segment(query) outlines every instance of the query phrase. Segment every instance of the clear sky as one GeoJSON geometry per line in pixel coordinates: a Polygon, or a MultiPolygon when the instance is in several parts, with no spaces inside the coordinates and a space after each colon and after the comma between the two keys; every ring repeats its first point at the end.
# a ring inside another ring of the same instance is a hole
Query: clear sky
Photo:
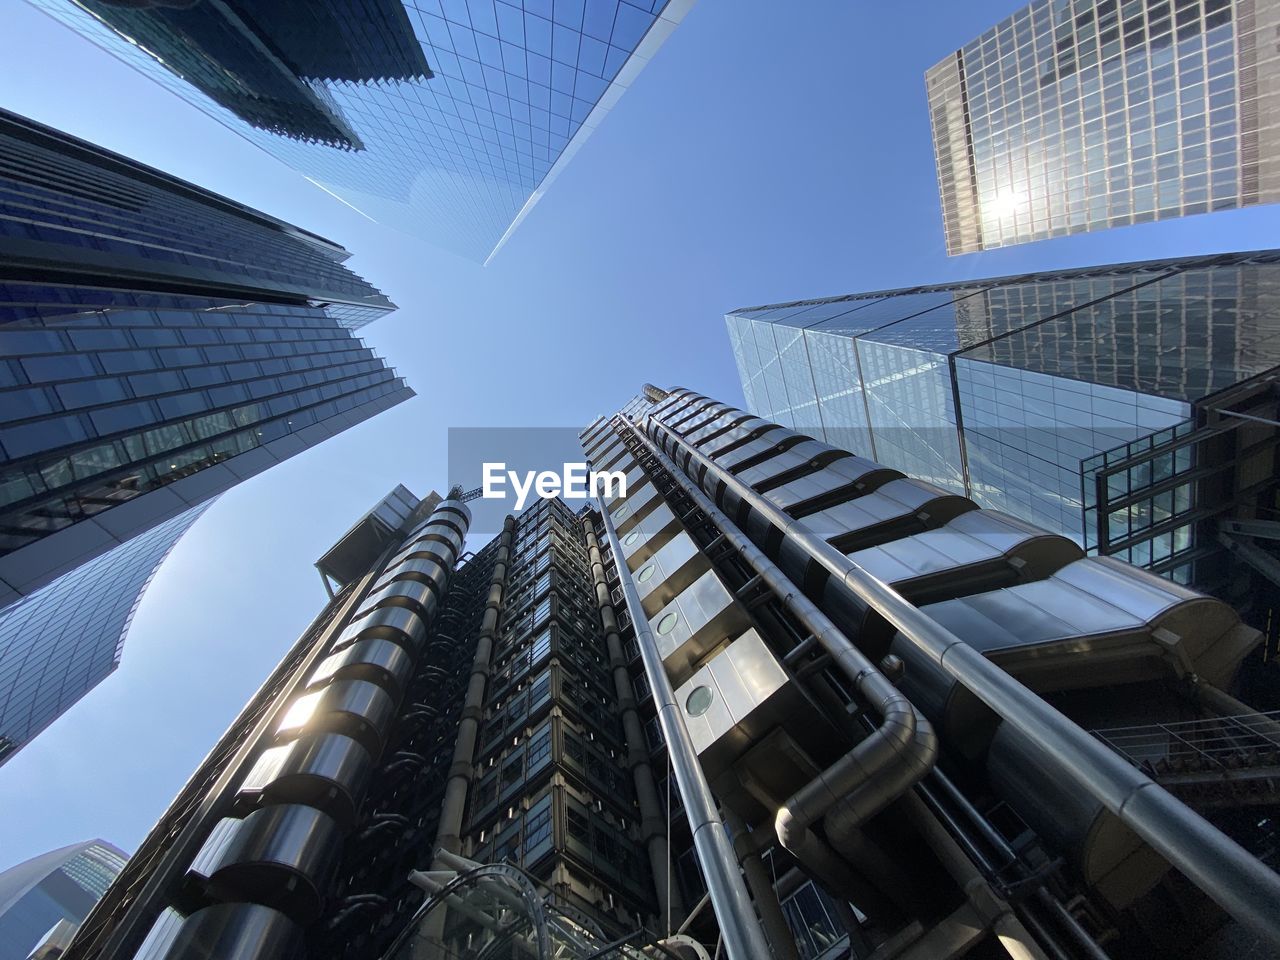
{"type": "Polygon", "coordinates": [[[140,606],[119,669],[0,770],[0,868],[73,841],[99,836],[132,851],[272,666],[321,608],[325,597],[312,563],[352,522],[399,481],[419,493],[446,486],[446,431],[449,426],[574,427],[616,409],[645,382],[687,386],[736,404],[742,398],[721,315],[735,307],[865,290],[1117,261],[1274,246],[1280,238],[1280,208],[1256,208],[1062,239],[958,258],[945,256],[923,81],[925,69],[1020,6],[1017,0],[862,0],[701,0],[487,269],[369,222],[209,118],[18,0],[1,0],[0,104],[335,239],[355,253],[349,265],[381,287],[401,308],[362,331],[365,340],[400,370],[420,396],[244,484],[224,496],[178,545],[140,606]]]}

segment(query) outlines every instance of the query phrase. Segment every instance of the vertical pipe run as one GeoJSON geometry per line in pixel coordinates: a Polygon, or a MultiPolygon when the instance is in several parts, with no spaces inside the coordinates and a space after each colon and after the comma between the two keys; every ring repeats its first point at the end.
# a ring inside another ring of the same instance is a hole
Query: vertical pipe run
{"type": "Polygon", "coordinates": [[[671,933],[672,915],[684,913],[679,891],[670,884],[668,875],[669,839],[659,803],[655,779],[649,761],[649,748],[640,721],[634,689],[626,663],[615,613],[610,597],[597,535],[590,517],[584,517],[582,522],[585,533],[597,605],[606,639],[606,645],[619,702],[622,708],[622,719],[628,754],[641,814],[641,828],[644,835],[661,916],[666,932],[671,933]]]}
{"type": "Polygon", "coordinates": [[[612,522],[601,501],[595,503],[601,515],[642,656],[646,675],[658,708],[658,716],[701,866],[707,883],[709,896],[721,930],[722,940],[730,960],[756,960],[770,956],[769,947],[745,886],[737,860],[692,743],[634,585],[622,559],[624,555],[612,522]]]}
{"type": "MultiPolygon", "coordinates": [[[[467,795],[474,771],[473,766],[476,741],[490,666],[493,643],[504,591],[515,521],[509,514],[505,519],[471,669],[452,762],[449,771],[434,848],[457,854],[461,845],[461,830],[467,795]]],[[[443,869],[437,856],[431,869],[443,869]]]]}
{"type": "Polygon", "coordinates": [[[786,801],[778,811],[775,826],[780,843],[834,892],[851,897],[868,913],[892,914],[896,908],[891,900],[905,904],[907,883],[861,834],[862,825],[926,774],[936,759],[937,741],[930,724],[894,686],[812,601],[797,591],[786,575],[647,438],[633,431],[637,443],[665,470],[676,484],[806,628],[846,674],[863,699],[881,719],[876,731],[786,801]],[[812,828],[825,816],[828,840],[844,855],[842,861],[812,828]],[[876,877],[877,883],[867,883],[867,875],[876,877]],[[886,899],[886,891],[898,894],[886,899]]]}
{"type": "Polygon", "coordinates": [[[726,826],[732,831],[734,847],[738,851],[744,875],[761,919],[776,960],[800,960],[795,940],[783,913],[777,892],[762,863],[759,840],[739,815],[726,807],[724,814],[726,826]]]}

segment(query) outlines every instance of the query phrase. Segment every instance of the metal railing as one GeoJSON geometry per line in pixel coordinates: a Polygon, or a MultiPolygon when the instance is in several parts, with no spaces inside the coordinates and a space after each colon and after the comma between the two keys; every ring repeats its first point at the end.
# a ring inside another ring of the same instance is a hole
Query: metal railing
{"type": "Polygon", "coordinates": [[[1210,806],[1273,802],[1280,798],[1280,710],[1219,717],[1099,729],[1092,733],[1167,789],[1210,806]]]}

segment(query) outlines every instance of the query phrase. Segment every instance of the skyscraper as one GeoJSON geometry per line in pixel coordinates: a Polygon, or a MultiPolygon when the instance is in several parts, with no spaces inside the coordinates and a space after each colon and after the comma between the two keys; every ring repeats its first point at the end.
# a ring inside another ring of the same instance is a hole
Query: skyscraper
{"type": "Polygon", "coordinates": [[[142,596],[161,563],[183,535],[213,501],[190,508],[77,567],[46,586],[0,610],[0,766],[118,667],[129,627],[142,596]]]}
{"type": "Polygon", "coordinates": [[[1280,54],[1273,40],[1280,23],[1280,5],[1272,0],[1036,0],[928,70],[926,80],[948,253],[959,254],[1074,233],[1280,200],[1280,54]]]}
{"type": "Polygon", "coordinates": [[[33,858],[0,874],[0,956],[24,960],[50,930],[63,920],[75,924],[81,922],[119,873],[128,858],[122,851],[101,839],[71,845],[33,858]]]}
{"type": "Polygon", "coordinates": [[[498,0],[395,0],[167,4],[124,4],[103,0],[32,0],[37,6],[267,151],[367,216],[476,260],[486,260],[505,241],[691,8],[693,0],[537,0],[521,4],[498,0]]]}
{"type": "Polygon", "coordinates": [[[0,541],[0,609],[22,602],[0,618],[0,752],[5,757],[113,667],[129,614],[154,568],[203,504],[248,477],[413,395],[411,391],[353,332],[395,305],[341,263],[349,254],[335,244],[163,173],[10,113],[0,113],[0,541]],[[90,575],[74,573],[96,557],[103,560],[90,575]]]}
{"type": "Polygon", "coordinates": [[[1280,269],[1276,251],[1127,264],[853,295],[732,311],[726,320],[749,411],[1073,538],[1089,548],[1206,588],[1221,576],[1225,548],[1218,538],[1220,521],[1271,519],[1276,505],[1274,454],[1275,387],[1280,361],[1280,269]]]}
{"type": "Polygon", "coordinates": [[[1275,721],[1229,695],[1234,676],[1261,639],[1226,605],[1110,558],[1087,558],[1073,541],[690,391],[647,388],[616,415],[599,418],[580,434],[592,469],[621,472],[628,481],[576,512],[549,498],[506,520],[488,545],[468,548],[471,492],[412,503],[400,487],[343,536],[318,564],[335,594],[194,775],[84,926],[66,958],[325,957],[431,960],[456,957],[761,959],[851,956],[1192,956],[1217,960],[1280,944],[1280,878],[1253,854],[1273,845],[1275,721]]]}

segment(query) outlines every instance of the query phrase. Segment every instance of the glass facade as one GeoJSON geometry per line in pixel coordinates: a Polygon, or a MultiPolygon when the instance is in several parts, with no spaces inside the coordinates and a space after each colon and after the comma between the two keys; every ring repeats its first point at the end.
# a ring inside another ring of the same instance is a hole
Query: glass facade
{"type": "MultiPolygon", "coordinates": [[[[49,315],[0,326],[0,557],[246,453],[326,423],[383,398],[404,396],[405,384],[351,332],[319,307],[168,298],[177,310],[34,303],[49,315]]],[[[52,295],[45,289],[8,284],[9,296],[29,310],[34,302],[52,295]]],[[[81,292],[57,290],[62,301],[81,292]]]]}
{"type": "MultiPolygon", "coordinates": [[[[1186,422],[1203,399],[1273,370],[1280,362],[1280,269],[1275,252],[1191,260],[1152,262],[931,288],[921,288],[734,311],[725,317],[749,411],[1015,515],[1086,542],[1085,463],[1097,455],[1186,422]]],[[[1190,450],[1182,451],[1179,469],[1190,469],[1190,450]]]]}
{"type": "Polygon", "coordinates": [[[0,765],[118,667],[125,638],[134,613],[154,573],[181,536],[211,504],[207,503],[190,509],[69,572],[47,586],[0,611],[0,765]]]}
{"type": "Polygon", "coordinates": [[[369,217],[481,261],[493,254],[684,16],[693,0],[466,0],[332,0],[253,5],[252,14],[233,14],[222,4],[131,6],[95,0],[32,0],[37,6],[214,117],[369,217]],[[255,41],[272,52],[245,50],[255,41]]]}
{"type": "Polygon", "coordinates": [[[395,307],[384,295],[343,265],[348,252],[330,241],[16,115],[0,111],[0,385],[0,734],[9,755],[113,669],[131,613],[154,568],[203,506],[235,484],[409,397],[413,392],[353,331],[395,307]]]}
{"type": "Polygon", "coordinates": [[[1280,54],[1274,42],[1280,6],[1270,0],[1036,0],[928,70],[926,78],[948,253],[957,254],[1074,233],[1280,200],[1280,54]]]}
{"type": "MultiPolygon", "coordinates": [[[[37,277],[49,284],[119,287],[126,277],[144,290],[327,305],[346,326],[359,327],[395,307],[382,293],[342,264],[350,254],[328,240],[16,114],[0,110],[0,258],[19,260],[26,271],[10,270],[9,277],[37,277]]],[[[0,303],[0,324],[44,313],[14,294],[0,303]]]]}
{"type": "Polygon", "coordinates": [[[0,874],[0,956],[20,960],[36,947],[53,926],[63,919],[77,924],[83,920],[125,865],[127,857],[121,850],[101,840],[96,840],[77,844],[47,853],[20,864],[0,874]]]}

